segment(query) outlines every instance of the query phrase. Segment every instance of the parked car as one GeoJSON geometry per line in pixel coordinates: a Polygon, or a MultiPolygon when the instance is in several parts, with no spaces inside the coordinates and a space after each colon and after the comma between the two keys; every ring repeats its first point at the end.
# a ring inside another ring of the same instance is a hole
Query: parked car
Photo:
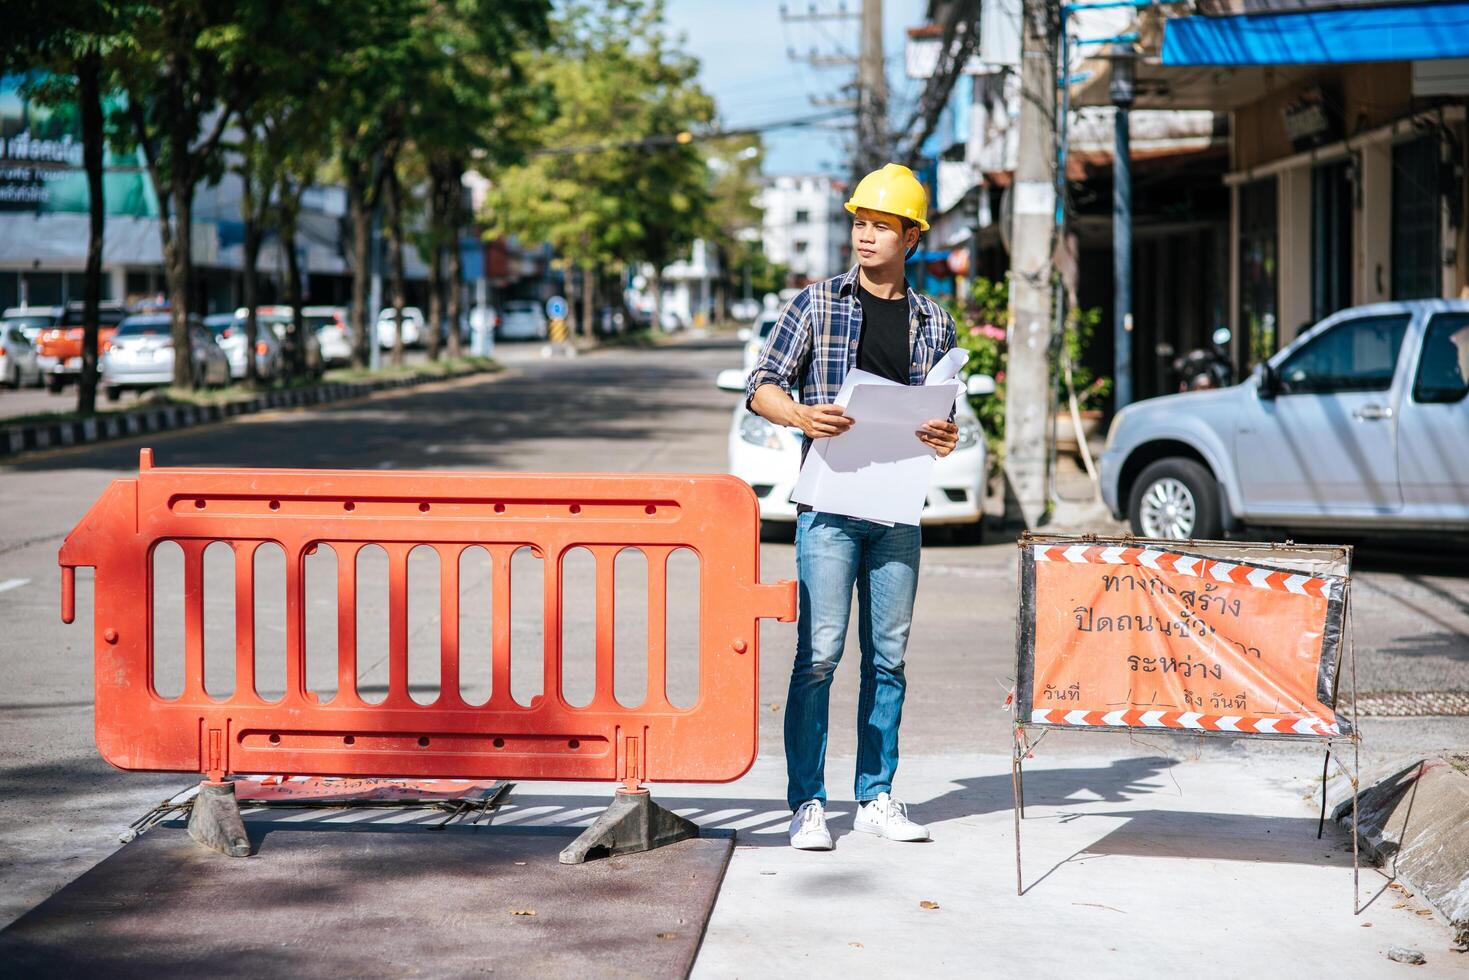
{"type": "Polygon", "coordinates": [[[0,316],[0,321],[6,325],[19,327],[28,340],[34,344],[41,332],[60,323],[65,314],[65,308],[60,306],[19,306],[7,308],[0,316]]]}
{"type": "Polygon", "coordinates": [[[0,322],[0,382],[11,388],[18,388],[24,385],[40,386],[43,382],[43,374],[38,364],[34,347],[20,326],[0,322]]]}
{"type": "MultiPolygon", "coordinates": [[[[101,362],[102,384],[107,398],[115,402],[124,390],[136,390],[169,385],[173,379],[174,350],[170,329],[170,314],[137,314],[127,318],[119,325],[101,362]]],[[[229,364],[225,354],[198,317],[191,315],[189,336],[196,383],[202,388],[228,385],[230,378],[229,364]]]]}
{"type": "MultiPolygon", "coordinates": [[[[797,517],[797,506],[790,498],[800,470],[803,435],[799,429],[779,427],[748,411],[742,398],[734,407],[728,438],[729,472],[749,482],[758,499],[764,525],[793,525],[797,517]]],[[[960,539],[978,541],[981,531],[988,459],[983,430],[966,396],[959,399],[955,408],[960,437],[955,451],[935,462],[931,484],[920,518],[923,525],[949,525],[960,539]]],[[[721,389],[744,392],[746,371],[729,369],[720,373],[717,384],[721,389]]],[[[986,395],[995,392],[994,380],[985,374],[970,377],[967,388],[970,395],[986,395]]]]}
{"type": "Polygon", "coordinates": [[[742,328],[737,333],[738,338],[744,342],[743,355],[743,368],[747,373],[753,369],[768,338],[779,319],[779,311],[774,309],[764,309],[750,327],[742,328]]]}
{"type": "MultiPolygon", "coordinates": [[[[405,348],[421,345],[425,334],[425,320],[421,310],[416,307],[403,307],[402,343],[405,348]]],[[[397,326],[395,308],[387,307],[380,311],[376,327],[379,346],[384,350],[394,348],[397,326]]]]}
{"type": "MultiPolygon", "coordinates": [[[[283,372],[287,365],[286,347],[289,333],[293,324],[294,310],[289,306],[257,306],[257,320],[263,333],[267,329],[273,333],[281,348],[281,361],[283,372]]],[[[307,375],[318,377],[323,373],[325,366],[319,340],[314,331],[307,326],[303,333],[304,363],[307,375]]],[[[242,320],[247,312],[242,308],[235,313],[242,320]]]]}
{"type": "MultiPolygon", "coordinates": [[[[36,350],[38,364],[44,375],[48,389],[55,393],[78,378],[81,372],[84,335],[84,303],[72,302],[63,307],[40,308],[41,312],[25,318],[31,320],[31,329],[36,331],[33,340],[36,350]]],[[[100,357],[115,327],[128,314],[123,304],[116,302],[102,302],[98,311],[98,352],[100,357]]]]}
{"type": "Polygon", "coordinates": [[[499,333],[500,339],[531,340],[542,340],[548,337],[548,322],[541,305],[537,301],[523,300],[509,300],[504,303],[502,321],[499,333]]]}
{"type": "MultiPolygon", "coordinates": [[[[204,318],[203,323],[227,358],[231,378],[236,380],[245,379],[247,366],[246,353],[247,334],[245,317],[239,312],[210,315],[204,318]]],[[[258,323],[255,351],[257,376],[264,381],[273,380],[281,374],[283,369],[283,358],[279,342],[273,332],[258,323]]]]}
{"type": "Polygon", "coordinates": [[[1175,539],[1212,538],[1245,524],[1367,531],[1416,530],[1469,532],[1469,300],[1432,300],[1376,304],[1345,310],[1327,318],[1257,368],[1245,382],[1228,388],[1175,394],[1128,405],[1114,419],[1101,462],[1102,491],[1109,508],[1139,535],[1175,539]]]}
{"type": "Polygon", "coordinates": [[[346,307],[326,306],[309,306],[302,309],[306,327],[316,338],[323,363],[329,367],[350,364],[352,357],[352,335],[347,321],[348,313],[346,307]]]}

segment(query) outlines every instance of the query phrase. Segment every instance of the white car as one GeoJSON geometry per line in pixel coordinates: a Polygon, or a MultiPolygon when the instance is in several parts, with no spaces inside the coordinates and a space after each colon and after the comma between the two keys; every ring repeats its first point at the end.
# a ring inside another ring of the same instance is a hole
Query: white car
{"type": "MultiPolygon", "coordinates": [[[[281,346],[283,367],[285,363],[287,339],[294,322],[294,309],[289,306],[257,306],[257,319],[263,333],[267,329],[272,332],[281,346]]],[[[323,357],[317,336],[304,321],[305,317],[303,308],[304,335],[302,342],[304,347],[303,360],[306,373],[313,377],[319,377],[324,369],[323,357]]],[[[244,307],[237,310],[237,316],[242,318],[247,314],[244,307]]]]}
{"type": "MultiPolygon", "coordinates": [[[[416,307],[403,307],[402,344],[405,348],[420,345],[426,332],[425,321],[422,311],[416,307]]],[[[394,348],[397,329],[396,314],[394,307],[385,307],[380,311],[376,327],[378,343],[382,349],[386,350],[394,348]]]]}
{"type": "Polygon", "coordinates": [[[548,337],[548,323],[544,312],[540,304],[534,301],[520,300],[509,300],[504,303],[503,317],[499,330],[500,339],[542,340],[548,337]]]}
{"type": "Polygon", "coordinates": [[[766,308],[755,319],[751,326],[740,330],[737,335],[744,344],[742,369],[747,373],[753,369],[768,338],[779,319],[779,309],[766,308]]]}
{"type": "Polygon", "coordinates": [[[302,309],[306,328],[315,338],[319,345],[321,358],[325,365],[344,365],[350,363],[353,355],[351,330],[348,325],[346,308],[333,306],[308,306],[302,309]]]}
{"type": "MultiPolygon", "coordinates": [[[[115,402],[126,388],[136,390],[171,385],[173,378],[174,352],[169,313],[130,316],[119,325],[101,362],[101,382],[108,400],[115,402]]],[[[189,320],[189,339],[195,380],[199,387],[224,387],[230,380],[229,365],[225,355],[199,318],[191,316],[189,320]]]]}
{"type": "MultiPolygon", "coordinates": [[[[231,378],[236,380],[245,379],[247,370],[246,349],[247,335],[245,318],[236,313],[210,315],[204,318],[203,323],[227,358],[231,378]]],[[[282,373],[283,363],[281,348],[275,335],[262,324],[258,324],[255,352],[257,377],[263,381],[272,380],[282,373]]]]}
{"type": "Polygon", "coordinates": [[[43,382],[43,373],[37,362],[36,351],[21,325],[0,322],[0,382],[12,388],[20,388],[23,384],[39,387],[43,382]]]}
{"type": "MultiPolygon", "coordinates": [[[[794,524],[798,507],[790,499],[800,468],[802,435],[798,429],[780,428],[746,409],[743,398],[734,406],[728,438],[729,472],[749,482],[759,501],[762,522],[770,524],[794,524]]],[[[963,538],[976,542],[981,532],[988,460],[983,430],[966,397],[959,400],[955,411],[960,435],[957,448],[946,457],[937,460],[920,521],[925,525],[948,525],[963,538]]],[[[721,389],[744,392],[745,371],[731,369],[721,372],[717,383],[721,389]]],[[[974,374],[968,381],[968,393],[976,396],[992,394],[995,389],[992,377],[974,374]]]]}

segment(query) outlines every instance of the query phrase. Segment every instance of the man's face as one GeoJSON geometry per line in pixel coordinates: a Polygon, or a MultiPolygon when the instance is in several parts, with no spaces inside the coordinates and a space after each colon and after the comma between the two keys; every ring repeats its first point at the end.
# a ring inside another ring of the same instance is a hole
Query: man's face
{"type": "Polygon", "coordinates": [[[898,216],[860,207],[854,216],[852,224],[851,241],[853,253],[859,266],[870,269],[890,266],[895,263],[901,265],[907,249],[917,242],[920,232],[916,225],[910,225],[906,233],[898,216]]]}

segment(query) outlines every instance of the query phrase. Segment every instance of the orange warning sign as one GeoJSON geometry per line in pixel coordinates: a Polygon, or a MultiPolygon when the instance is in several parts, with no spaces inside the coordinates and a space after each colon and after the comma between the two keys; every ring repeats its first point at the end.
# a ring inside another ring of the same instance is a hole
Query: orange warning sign
{"type": "Polygon", "coordinates": [[[1151,548],[1079,543],[1031,544],[1023,554],[1017,722],[1039,725],[1173,729],[1246,735],[1337,737],[1347,728],[1334,709],[1335,672],[1340,648],[1345,578],[1151,548]]]}

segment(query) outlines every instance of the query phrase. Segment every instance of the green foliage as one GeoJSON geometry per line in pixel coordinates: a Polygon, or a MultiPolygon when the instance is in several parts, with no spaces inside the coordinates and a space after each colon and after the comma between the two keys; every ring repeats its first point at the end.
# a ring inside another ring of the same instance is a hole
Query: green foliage
{"type": "Polygon", "coordinates": [[[995,379],[996,391],[993,395],[971,398],[971,405],[984,428],[992,460],[997,460],[999,450],[1003,444],[1005,401],[1007,342],[1009,311],[1008,281],[993,282],[979,276],[971,282],[967,301],[961,305],[955,300],[950,300],[948,305],[956,326],[956,338],[959,346],[971,353],[963,375],[987,374],[995,379]]]}
{"type": "MultiPolygon", "coordinates": [[[[952,300],[947,305],[955,320],[958,345],[971,353],[964,375],[987,374],[995,379],[996,391],[993,395],[971,398],[971,404],[984,427],[993,460],[998,461],[1004,438],[1009,315],[1008,281],[995,282],[981,277],[971,280],[968,299],[962,304],[952,300]]],[[[1111,391],[1111,379],[1097,376],[1082,364],[1082,357],[1090,344],[1101,315],[1099,307],[1086,310],[1074,310],[1069,313],[1063,343],[1072,364],[1072,375],[1080,406],[1084,409],[1100,402],[1111,391]]],[[[1064,384],[1061,399],[1065,405],[1064,384]]]]}
{"type": "Polygon", "coordinates": [[[666,265],[704,229],[711,202],[708,171],[699,148],[674,137],[713,120],[714,102],[694,83],[698,63],[673,48],[665,35],[661,0],[599,0],[562,5],[552,21],[552,40],[546,49],[522,56],[522,66],[530,80],[548,88],[556,111],[538,130],[536,142],[557,152],[535,156],[520,164],[491,170],[493,184],[485,216],[494,232],[552,244],[561,258],[575,265],[604,268],[637,261],[666,265]],[[661,136],[659,144],[605,148],[603,144],[641,141],[661,136]]]}
{"type": "MultiPolygon", "coordinates": [[[[1079,406],[1083,411],[1099,406],[1112,389],[1112,378],[1096,375],[1094,371],[1083,363],[1083,354],[1089,349],[1101,317],[1101,308],[1095,307],[1085,310],[1070,310],[1063,340],[1065,356],[1071,361],[1072,383],[1075,389],[1079,406]]],[[[1063,383],[1061,394],[1061,406],[1066,406],[1067,398],[1063,383]]]]}

